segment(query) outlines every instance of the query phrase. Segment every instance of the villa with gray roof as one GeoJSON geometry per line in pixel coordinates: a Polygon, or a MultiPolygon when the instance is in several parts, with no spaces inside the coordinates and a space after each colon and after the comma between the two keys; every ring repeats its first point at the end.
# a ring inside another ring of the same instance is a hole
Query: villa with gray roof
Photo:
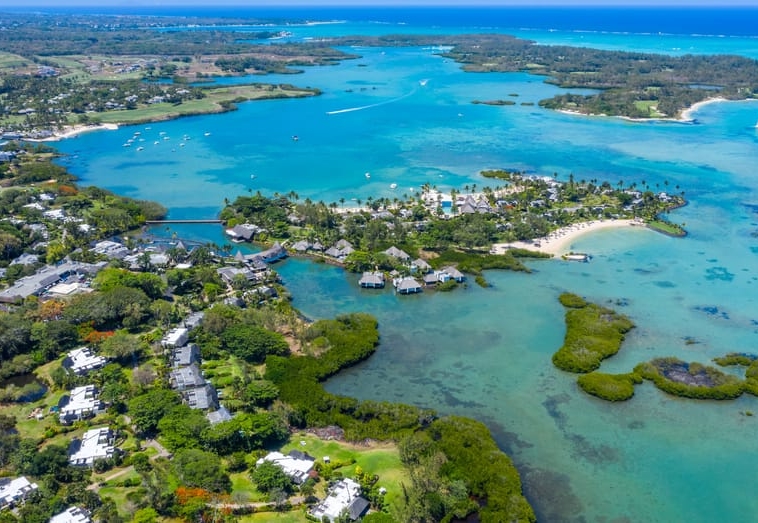
{"type": "Polygon", "coordinates": [[[446,273],[454,280],[460,283],[466,280],[465,275],[456,268],[451,266],[441,269],[446,273]]]}
{"type": "Polygon", "coordinates": [[[0,292],[0,302],[9,303],[19,302],[33,295],[41,295],[51,286],[61,281],[69,281],[73,275],[78,278],[86,276],[93,276],[108,264],[104,261],[94,264],[70,261],[66,261],[58,265],[46,265],[34,274],[19,279],[10,287],[0,292]]]}
{"type": "Polygon", "coordinates": [[[384,254],[402,261],[406,261],[410,260],[410,255],[394,246],[392,246],[384,251],[383,250],[384,254]]]}
{"type": "Polygon", "coordinates": [[[199,364],[200,360],[200,354],[199,347],[195,344],[191,343],[183,346],[174,348],[172,354],[172,359],[171,364],[173,368],[185,367],[193,364],[199,364]]]}
{"type": "Polygon", "coordinates": [[[183,391],[204,386],[206,383],[197,364],[194,363],[186,367],[176,368],[170,372],[169,378],[172,388],[173,388],[179,391],[183,391]]]}
{"type": "Polygon", "coordinates": [[[207,413],[206,416],[212,426],[213,425],[222,422],[232,420],[232,415],[225,407],[221,406],[217,410],[207,413]]]}
{"type": "Polygon", "coordinates": [[[431,272],[432,268],[430,264],[424,260],[419,258],[412,262],[411,266],[411,270],[415,268],[422,273],[426,273],[431,272]]]}
{"type": "Polygon", "coordinates": [[[216,409],[218,408],[218,399],[216,390],[211,385],[207,384],[203,386],[184,391],[183,395],[189,407],[193,409],[203,410],[216,409]]]}
{"type": "Polygon", "coordinates": [[[239,224],[225,231],[226,234],[231,237],[232,241],[238,242],[249,241],[254,238],[255,235],[265,231],[265,229],[253,224],[239,224]]]}

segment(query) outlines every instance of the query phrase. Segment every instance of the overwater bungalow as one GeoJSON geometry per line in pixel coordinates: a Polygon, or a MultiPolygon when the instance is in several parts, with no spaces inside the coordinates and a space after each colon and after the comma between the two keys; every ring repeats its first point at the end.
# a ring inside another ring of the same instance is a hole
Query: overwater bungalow
{"type": "Polygon", "coordinates": [[[359,281],[359,285],[363,288],[383,288],[385,284],[384,274],[378,270],[374,272],[364,272],[362,276],[359,281]]]}
{"type": "Polygon", "coordinates": [[[398,278],[393,281],[396,291],[401,294],[409,294],[422,292],[422,286],[418,281],[411,277],[401,277],[403,278],[398,278]]]}

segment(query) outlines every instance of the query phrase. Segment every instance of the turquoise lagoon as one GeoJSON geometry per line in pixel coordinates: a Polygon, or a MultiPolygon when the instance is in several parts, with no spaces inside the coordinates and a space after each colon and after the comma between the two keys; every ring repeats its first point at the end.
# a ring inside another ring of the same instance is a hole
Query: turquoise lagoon
{"type": "MultiPolygon", "coordinates": [[[[553,369],[550,359],[564,335],[563,312],[556,298],[563,291],[575,292],[629,315],[636,324],[618,355],[603,364],[603,371],[625,372],[639,362],[667,355],[703,362],[730,351],[755,352],[758,339],[758,237],[758,176],[756,172],[758,103],[718,103],[701,108],[695,124],[647,123],[560,114],[529,105],[560,90],[526,74],[465,74],[429,49],[407,49],[349,49],[363,57],[334,66],[308,69],[303,75],[256,78],[319,87],[324,94],[316,98],[246,103],[234,112],[83,135],[60,143],[67,166],[87,184],[100,185],[130,196],[154,199],[167,205],[173,218],[214,217],[226,199],[252,191],[289,193],[326,202],[408,194],[426,182],[444,189],[487,184],[478,171],[493,167],[516,168],[542,174],[650,185],[655,190],[684,191],[691,204],[670,214],[691,233],[681,240],[634,228],[601,232],[578,240],[572,248],[594,254],[591,264],[574,264],[555,260],[530,263],[533,274],[489,272],[490,289],[471,285],[453,292],[404,297],[357,289],[355,276],[335,268],[292,258],[278,266],[299,308],[312,319],[349,311],[369,311],[380,320],[381,346],[373,358],[329,381],[329,390],[362,398],[408,402],[483,420],[518,466],[529,498],[541,521],[736,522],[758,520],[755,471],[758,467],[758,419],[742,413],[758,410],[758,399],[748,396],[730,402],[699,402],[668,397],[645,383],[626,404],[608,404],[582,394],[573,376],[553,369]],[[515,92],[515,107],[472,106],[471,101],[508,97],[515,92]],[[145,150],[121,145],[138,130],[145,150]]],[[[155,231],[222,243],[220,228],[205,226],[155,231]]],[[[732,39],[729,45],[749,55],[755,39],[732,39]]],[[[592,33],[610,47],[633,37],[592,33]]],[[[659,36],[634,36],[641,48],[656,48],[659,36]]],[[[346,23],[340,29],[347,35],[358,30],[346,23]]]]}

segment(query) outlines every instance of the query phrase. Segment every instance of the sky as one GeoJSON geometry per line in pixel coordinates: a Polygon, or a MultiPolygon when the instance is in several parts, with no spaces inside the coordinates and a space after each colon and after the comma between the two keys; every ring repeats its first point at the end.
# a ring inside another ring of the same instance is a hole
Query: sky
{"type": "Polygon", "coordinates": [[[417,6],[421,5],[436,6],[453,6],[464,7],[476,5],[485,6],[583,6],[678,6],[682,7],[695,6],[711,6],[715,7],[734,6],[758,6],[758,0],[266,0],[82,0],[0,0],[0,6],[15,7],[48,6],[52,7],[83,6],[117,7],[122,6],[158,7],[173,6],[232,6],[232,5],[253,7],[260,6],[341,6],[417,6]]]}

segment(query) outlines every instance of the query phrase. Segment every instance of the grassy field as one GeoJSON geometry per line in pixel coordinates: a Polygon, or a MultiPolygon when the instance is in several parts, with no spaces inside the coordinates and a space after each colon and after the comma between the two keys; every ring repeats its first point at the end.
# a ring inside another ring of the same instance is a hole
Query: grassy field
{"type": "Polygon", "coordinates": [[[293,449],[304,451],[319,461],[323,460],[323,456],[328,456],[332,463],[339,462],[354,463],[334,470],[340,471],[346,477],[353,477],[357,466],[361,467],[365,472],[378,475],[378,485],[387,489],[386,500],[390,506],[394,505],[402,495],[401,483],[408,482],[408,476],[400,460],[398,448],[392,443],[379,443],[365,447],[337,441],[326,441],[309,434],[294,434],[291,441],[282,448],[281,452],[286,454],[293,449]],[[300,444],[305,441],[305,445],[300,444]]]}
{"type": "Polygon", "coordinates": [[[640,100],[635,102],[635,107],[643,112],[648,113],[650,117],[658,118],[667,116],[666,115],[658,111],[657,108],[658,101],[654,100],[640,100]]]}
{"type": "Polygon", "coordinates": [[[265,523],[269,522],[286,523],[302,523],[309,522],[304,512],[300,510],[282,513],[276,512],[262,512],[243,516],[239,516],[238,522],[243,523],[265,523]]]}
{"type": "Polygon", "coordinates": [[[31,66],[32,63],[28,60],[20,56],[10,53],[0,52],[0,72],[12,72],[20,68],[25,68],[31,66]]]}
{"type": "Polygon", "coordinates": [[[167,103],[156,104],[132,110],[112,111],[98,114],[97,119],[103,123],[133,124],[172,119],[188,115],[208,114],[226,111],[222,104],[238,101],[311,96],[312,92],[305,90],[286,90],[274,85],[244,85],[207,89],[205,98],[198,100],[190,100],[178,105],[167,103]]]}

